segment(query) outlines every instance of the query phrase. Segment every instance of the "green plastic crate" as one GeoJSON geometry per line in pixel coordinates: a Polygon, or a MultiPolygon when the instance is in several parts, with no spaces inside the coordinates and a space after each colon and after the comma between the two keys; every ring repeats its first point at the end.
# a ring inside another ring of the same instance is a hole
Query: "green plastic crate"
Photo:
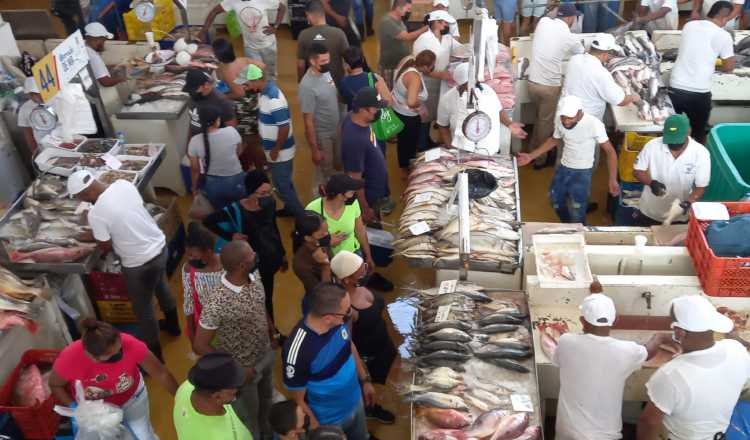
{"type": "Polygon", "coordinates": [[[750,185],[745,182],[750,182],[750,124],[744,123],[718,124],[711,129],[708,139],[707,147],[711,155],[711,180],[703,199],[707,201],[738,201],[750,192],[750,185]]]}

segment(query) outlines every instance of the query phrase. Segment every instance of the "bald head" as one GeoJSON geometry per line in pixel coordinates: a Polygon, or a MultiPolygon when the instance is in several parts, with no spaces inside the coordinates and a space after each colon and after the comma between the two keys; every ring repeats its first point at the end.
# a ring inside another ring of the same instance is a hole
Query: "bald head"
{"type": "Polygon", "coordinates": [[[236,273],[244,270],[248,271],[255,256],[255,254],[251,246],[245,241],[239,240],[235,240],[228,243],[222,248],[220,256],[223,267],[229,273],[236,273]]]}

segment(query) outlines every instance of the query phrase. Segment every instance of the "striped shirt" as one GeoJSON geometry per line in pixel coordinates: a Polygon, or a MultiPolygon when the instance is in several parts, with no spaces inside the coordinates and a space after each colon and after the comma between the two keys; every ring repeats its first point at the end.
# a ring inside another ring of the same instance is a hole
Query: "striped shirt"
{"type": "Polygon", "coordinates": [[[267,161],[272,162],[285,162],[293,159],[295,152],[295,144],[293,133],[292,122],[287,100],[282,92],[273,81],[269,80],[266,86],[261,93],[259,98],[258,109],[259,134],[260,134],[267,161]],[[275,161],[270,158],[270,152],[277,142],[279,128],[288,125],[289,127],[288,137],[281,149],[278,157],[275,161]]]}

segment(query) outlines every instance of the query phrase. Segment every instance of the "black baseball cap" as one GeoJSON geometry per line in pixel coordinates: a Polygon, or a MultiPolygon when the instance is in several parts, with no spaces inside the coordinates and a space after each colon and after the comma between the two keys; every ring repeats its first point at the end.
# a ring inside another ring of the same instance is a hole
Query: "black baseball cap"
{"type": "Polygon", "coordinates": [[[356,109],[371,107],[383,108],[387,107],[387,102],[380,99],[379,95],[376,89],[372,87],[364,87],[356,94],[353,100],[353,107],[356,109]]]}
{"type": "Polygon", "coordinates": [[[325,187],[326,196],[333,196],[345,193],[348,191],[357,191],[363,188],[363,181],[351,177],[343,173],[339,173],[330,177],[325,187]]]}
{"type": "Polygon", "coordinates": [[[558,6],[557,17],[566,17],[579,16],[583,13],[576,9],[575,5],[570,3],[563,3],[558,6]]]}
{"type": "Polygon", "coordinates": [[[192,69],[187,72],[184,85],[182,91],[189,93],[195,92],[198,88],[208,82],[213,82],[213,78],[206,72],[202,70],[198,69],[192,69]]]}
{"type": "Polygon", "coordinates": [[[227,389],[239,389],[245,382],[246,375],[245,371],[239,364],[230,354],[222,352],[211,352],[200,358],[192,368],[188,371],[188,379],[197,389],[213,391],[217,391],[227,389]]]}

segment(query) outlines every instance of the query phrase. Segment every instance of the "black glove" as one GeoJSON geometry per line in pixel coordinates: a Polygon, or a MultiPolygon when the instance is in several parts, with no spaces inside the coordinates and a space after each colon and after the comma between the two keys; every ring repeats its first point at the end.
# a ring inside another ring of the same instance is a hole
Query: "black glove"
{"type": "Polygon", "coordinates": [[[650,188],[652,192],[655,196],[663,196],[666,192],[666,186],[662,183],[656,180],[652,180],[652,181],[649,185],[650,188]]]}
{"type": "Polygon", "coordinates": [[[688,201],[682,201],[679,205],[683,210],[683,215],[686,215],[688,212],[692,204],[692,202],[688,201]]]}

